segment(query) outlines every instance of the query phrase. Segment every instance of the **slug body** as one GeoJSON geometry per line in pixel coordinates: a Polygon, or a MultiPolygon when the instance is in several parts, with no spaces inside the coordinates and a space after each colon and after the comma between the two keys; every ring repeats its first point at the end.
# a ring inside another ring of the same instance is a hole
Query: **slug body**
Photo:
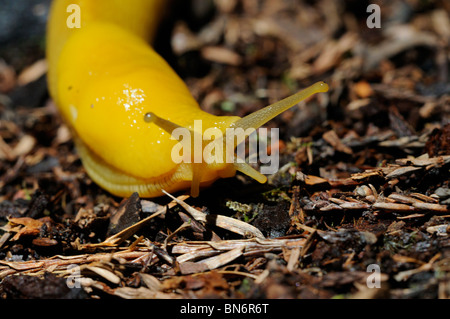
{"type": "Polygon", "coordinates": [[[186,128],[194,134],[203,134],[205,130],[212,127],[224,132],[228,127],[256,128],[303,99],[315,93],[327,91],[327,84],[319,83],[293,96],[243,118],[228,116],[218,117],[202,111],[184,83],[163,58],[154,51],[149,44],[154,34],[165,0],[55,0],[50,14],[47,35],[47,49],[49,90],[63,117],[72,129],[76,146],[86,171],[97,184],[117,196],[128,196],[134,192],[143,197],[153,197],[163,195],[162,190],[173,192],[191,187],[191,193],[197,196],[199,187],[207,186],[218,178],[234,176],[238,169],[262,182],[266,179],[249,166],[227,163],[217,163],[207,164],[204,160],[199,163],[177,163],[172,160],[172,149],[179,142],[171,137],[171,129],[178,127],[186,128]],[[74,4],[80,8],[81,27],[69,28],[67,21],[71,14],[67,8],[74,4]],[[202,120],[201,131],[196,131],[195,120],[202,120]],[[145,121],[146,114],[154,115],[151,121],[145,121]]]}

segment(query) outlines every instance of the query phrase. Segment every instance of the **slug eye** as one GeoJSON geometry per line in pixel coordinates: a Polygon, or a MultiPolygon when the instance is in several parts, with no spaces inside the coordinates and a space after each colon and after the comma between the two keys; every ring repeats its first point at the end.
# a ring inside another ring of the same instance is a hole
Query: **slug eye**
{"type": "Polygon", "coordinates": [[[170,134],[172,134],[173,131],[178,128],[182,127],[168,120],[163,119],[152,112],[149,112],[144,115],[144,121],[147,123],[153,123],[164,130],[170,134]]]}
{"type": "Polygon", "coordinates": [[[149,112],[144,115],[144,121],[147,123],[152,123],[154,122],[156,117],[154,113],[150,112],[149,112]]]}
{"type": "Polygon", "coordinates": [[[145,113],[144,117],[144,121],[147,123],[154,123],[158,117],[152,112],[147,112],[149,113],[145,113]]]}

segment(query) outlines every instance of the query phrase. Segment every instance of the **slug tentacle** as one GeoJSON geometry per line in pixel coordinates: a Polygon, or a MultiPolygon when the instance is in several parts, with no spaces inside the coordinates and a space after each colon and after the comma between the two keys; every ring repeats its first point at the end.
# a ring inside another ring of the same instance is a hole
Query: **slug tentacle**
{"type": "Polygon", "coordinates": [[[202,176],[203,168],[201,163],[192,163],[192,173],[191,194],[192,197],[197,197],[199,194],[200,184],[202,176]]]}
{"type": "MultiPolygon", "coordinates": [[[[149,112],[144,115],[144,121],[148,123],[153,123],[173,136],[174,131],[177,129],[183,129],[187,131],[191,137],[190,144],[190,150],[194,150],[195,154],[195,140],[197,134],[197,138],[200,133],[196,132],[184,127],[178,125],[168,120],[162,118],[151,112],[149,112]]],[[[194,154],[188,154],[188,157],[190,160],[192,172],[191,193],[191,197],[197,197],[199,194],[200,185],[202,180],[204,170],[203,157],[200,163],[196,159],[194,154]]],[[[202,149],[199,149],[199,151],[203,151],[204,146],[202,141],[202,149]]]]}
{"type": "Polygon", "coordinates": [[[267,181],[267,177],[258,171],[248,164],[246,163],[233,163],[233,165],[237,171],[239,171],[244,174],[254,179],[260,183],[264,183],[267,181]]]}
{"type": "Polygon", "coordinates": [[[153,123],[157,125],[159,127],[163,129],[171,135],[173,131],[178,128],[182,128],[182,127],[168,120],[164,119],[163,119],[152,112],[149,112],[144,115],[144,121],[148,123],[153,123]]]}
{"type": "Polygon", "coordinates": [[[245,130],[251,128],[256,129],[260,127],[278,115],[287,110],[301,101],[304,100],[314,94],[319,93],[323,93],[328,91],[328,85],[323,82],[318,82],[301,91],[275,103],[265,107],[240,119],[231,125],[234,128],[241,128],[245,130]]]}

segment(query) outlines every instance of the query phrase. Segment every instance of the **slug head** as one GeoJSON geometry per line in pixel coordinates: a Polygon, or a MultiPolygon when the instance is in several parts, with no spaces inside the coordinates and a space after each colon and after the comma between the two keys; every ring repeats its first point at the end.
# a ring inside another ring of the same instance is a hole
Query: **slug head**
{"type": "Polygon", "coordinates": [[[172,159],[189,165],[191,180],[191,196],[198,197],[200,184],[210,184],[214,179],[234,176],[237,170],[262,183],[266,183],[267,178],[248,164],[237,159],[234,153],[236,146],[245,141],[249,131],[257,129],[281,113],[314,94],[328,91],[328,85],[323,82],[318,82],[299,92],[244,117],[222,126],[210,127],[205,130],[194,125],[194,129],[186,128],[159,117],[155,114],[150,112],[145,114],[144,118],[145,122],[155,124],[166,131],[179,141],[177,150],[173,150],[172,159]],[[178,157],[175,155],[182,149],[184,155],[178,157]],[[236,131],[247,132],[246,134],[240,134],[236,135],[236,131]]]}

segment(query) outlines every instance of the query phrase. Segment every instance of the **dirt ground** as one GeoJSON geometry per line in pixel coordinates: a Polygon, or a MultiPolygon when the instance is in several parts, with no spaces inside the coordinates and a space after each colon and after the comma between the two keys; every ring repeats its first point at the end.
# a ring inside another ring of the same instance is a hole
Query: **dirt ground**
{"type": "Polygon", "coordinates": [[[178,1],[168,10],[154,47],[182,77],[203,109],[213,114],[243,116],[283,98],[315,82],[324,81],[330,85],[329,93],[316,95],[272,120],[266,127],[280,129],[280,141],[269,146],[280,151],[280,168],[264,186],[240,174],[233,178],[219,180],[194,199],[182,192],[152,199],[138,197],[118,198],[101,189],[87,176],[75,149],[68,126],[64,124],[47,90],[44,46],[46,17],[49,1],[19,1],[1,7],[0,55],[0,298],[5,299],[136,299],[141,298],[292,299],[434,299],[450,297],[450,84],[449,80],[450,42],[450,2],[445,0],[425,1],[413,0],[399,1],[214,0],[178,1]],[[368,11],[371,2],[379,6],[368,11]]]}

